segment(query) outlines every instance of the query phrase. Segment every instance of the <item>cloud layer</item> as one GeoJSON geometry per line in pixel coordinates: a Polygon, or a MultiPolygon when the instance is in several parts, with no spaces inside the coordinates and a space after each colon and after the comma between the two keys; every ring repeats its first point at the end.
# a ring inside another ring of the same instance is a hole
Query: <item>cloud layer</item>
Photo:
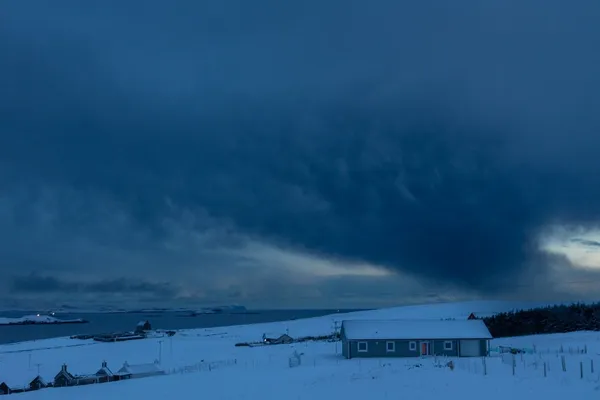
{"type": "Polygon", "coordinates": [[[159,298],[230,299],[259,301],[276,298],[281,278],[288,296],[312,293],[310,302],[324,304],[342,296],[341,282],[378,304],[390,279],[397,289],[389,302],[429,297],[428,287],[442,295],[503,295],[514,292],[515,279],[530,285],[551,272],[550,263],[569,264],[540,254],[540,237],[553,225],[593,230],[600,219],[598,166],[600,88],[598,47],[600,6],[593,2],[570,4],[550,1],[538,6],[494,1],[478,5],[447,5],[440,2],[406,6],[391,2],[304,3],[295,7],[265,0],[258,3],[235,2],[224,6],[179,2],[168,5],[131,1],[84,7],[78,3],[29,7],[13,3],[0,18],[0,51],[11,56],[0,59],[0,229],[1,271],[12,280],[13,295],[64,285],[65,294],[99,287],[118,294],[148,287],[159,298]],[[407,289],[414,278],[424,285],[418,294],[407,289]]]}

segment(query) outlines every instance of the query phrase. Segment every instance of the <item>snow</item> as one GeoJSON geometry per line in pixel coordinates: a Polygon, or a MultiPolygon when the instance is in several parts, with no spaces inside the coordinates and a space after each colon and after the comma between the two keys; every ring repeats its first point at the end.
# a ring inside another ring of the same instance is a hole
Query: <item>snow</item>
{"type": "Polygon", "coordinates": [[[96,375],[103,376],[112,376],[114,375],[111,370],[107,367],[103,367],[97,371],[96,375]]]}
{"type": "Polygon", "coordinates": [[[129,364],[126,362],[121,369],[117,370],[117,374],[128,374],[139,375],[153,373],[158,373],[163,372],[156,363],[136,364],[129,364]]]}
{"type": "Polygon", "coordinates": [[[38,373],[50,382],[65,362],[72,374],[83,375],[97,371],[106,359],[109,368],[116,370],[126,361],[132,365],[153,363],[156,358],[167,375],[67,388],[52,388],[16,395],[23,399],[58,400],[91,400],[143,398],[149,400],[207,398],[213,399],[312,400],[339,398],[347,400],[361,399],[462,400],[476,399],[497,400],[527,400],[541,398],[545,400],[584,399],[597,398],[600,387],[600,332],[583,332],[555,335],[543,335],[492,340],[491,346],[517,346],[531,350],[532,354],[503,355],[495,354],[487,358],[455,358],[343,359],[339,342],[305,342],[286,345],[272,345],[257,347],[234,347],[236,343],[244,341],[260,341],[264,332],[288,331],[291,337],[326,335],[332,332],[337,323],[350,319],[383,319],[448,318],[465,319],[472,312],[499,312],[521,307],[516,303],[488,302],[470,302],[393,308],[274,323],[178,331],[175,336],[126,342],[108,343],[60,338],[19,343],[0,346],[0,380],[14,386],[27,385],[38,373]],[[295,351],[300,355],[301,364],[291,368],[290,358],[295,351]],[[449,360],[454,363],[454,370],[447,367],[449,360]],[[566,371],[561,368],[565,359],[566,371]]]}
{"type": "Polygon", "coordinates": [[[353,339],[357,340],[364,339],[491,339],[492,337],[485,324],[480,320],[344,320],[342,324],[345,334],[348,339],[353,339]]]}
{"type": "Polygon", "coordinates": [[[0,325],[28,324],[52,324],[65,323],[82,322],[82,319],[62,320],[51,316],[38,314],[36,315],[30,315],[24,316],[20,318],[12,318],[0,317],[0,325]]]}

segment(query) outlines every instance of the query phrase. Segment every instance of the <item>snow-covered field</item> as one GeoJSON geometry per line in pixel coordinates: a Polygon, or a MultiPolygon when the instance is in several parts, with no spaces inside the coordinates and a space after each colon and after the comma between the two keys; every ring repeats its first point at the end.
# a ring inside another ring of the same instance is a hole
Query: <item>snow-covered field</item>
{"type": "Polygon", "coordinates": [[[168,396],[174,399],[330,399],[482,399],[585,399],[597,398],[600,394],[600,332],[591,332],[496,339],[491,346],[505,345],[530,348],[533,354],[495,356],[484,359],[454,359],[455,370],[447,368],[448,358],[348,360],[341,358],[339,343],[317,342],[257,347],[234,347],[235,342],[260,341],[262,335],[273,336],[288,332],[292,337],[324,335],[333,333],[335,322],[345,319],[420,318],[466,318],[471,312],[486,314],[520,308],[521,304],[501,302],[469,302],[403,307],[274,323],[180,331],[175,336],[118,343],[103,343],[62,338],[20,343],[0,346],[0,382],[4,381],[13,386],[23,386],[36,376],[38,368],[41,376],[50,381],[66,362],[70,371],[79,374],[94,373],[105,359],[114,372],[126,361],[130,363],[147,363],[159,359],[170,375],[111,383],[65,388],[53,388],[11,396],[41,399],[162,399],[168,396]],[[289,358],[294,351],[303,353],[301,365],[290,369],[289,358]],[[566,371],[561,367],[564,356],[566,371]]]}

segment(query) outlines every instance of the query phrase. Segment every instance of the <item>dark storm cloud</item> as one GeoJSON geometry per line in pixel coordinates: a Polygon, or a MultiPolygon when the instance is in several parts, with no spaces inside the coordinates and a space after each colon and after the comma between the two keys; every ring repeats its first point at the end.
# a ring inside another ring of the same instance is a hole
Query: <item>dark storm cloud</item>
{"type": "Polygon", "coordinates": [[[125,293],[148,294],[155,294],[164,298],[173,297],[178,294],[179,289],[168,283],[153,283],[141,281],[130,282],[124,279],[118,279],[114,280],[110,280],[95,282],[86,285],[84,290],[99,293],[111,293],[118,292],[125,293]]]}
{"type": "Polygon", "coordinates": [[[38,294],[51,293],[72,294],[79,293],[111,294],[122,293],[120,294],[145,295],[149,294],[160,296],[160,298],[174,298],[179,292],[180,289],[169,283],[153,283],[141,281],[131,281],[124,279],[107,280],[87,282],[81,282],[58,279],[51,276],[44,276],[37,274],[32,274],[25,276],[17,277],[12,280],[10,289],[15,293],[31,293],[38,294]]]}
{"type": "Polygon", "coordinates": [[[71,282],[63,282],[53,277],[45,276],[40,276],[32,274],[30,276],[15,278],[11,283],[11,289],[16,292],[53,293],[51,292],[73,293],[81,290],[81,285],[71,282]]]}
{"type": "MultiPolygon", "coordinates": [[[[44,184],[82,194],[98,193],[121,208],[136,227],[143,227],[149,248],[165,236],[163,221],[177,208],[205,212],[218,224],[224,220],[240,234],[341,259],[365,261],[478,290],[500,289],[497,278],[518,275],[536,258],[538,233],[552,222],[591,228],[600,220],[600,206],[591,200],[600,194],[598,170],[600,86],[599,69],[600,7],[597,2],[541,2],[537,5],[495,1],[474,5],[426,2],[404,7],[395,2],[304,2],[295,7],[277,2],[227,2],[227,6],[178,2],[163,6],[156,2],[104,2],[102,7],[66,3],[34,6],[8,5],[0,18],[0,51],[11,56],[0,58],[0,178],[7,193],[44,184]]],[[[54,228],[72,231],[103,219],[83,204],[58,216],[54,228]]],[[[25,196],[12,220],[26,232],[36,198],[25,196]]],[[[24,251],[11,257],[11,264],[43,265],[44,260],[24,251]]]]}

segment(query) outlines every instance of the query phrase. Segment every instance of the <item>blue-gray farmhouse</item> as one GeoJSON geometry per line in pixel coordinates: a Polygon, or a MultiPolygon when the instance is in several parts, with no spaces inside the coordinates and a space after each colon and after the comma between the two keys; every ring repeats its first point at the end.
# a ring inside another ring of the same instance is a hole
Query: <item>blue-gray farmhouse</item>
{"type": "Polygon", "coordinates": [[[488,355],[489,349],[489,341],[492,336],[483,321],[479,320],[344,320],[341,327],[342,353],[345,358],[370,357],[417,357],[434,355],[454,357],[480,357],[488,355]]]}

